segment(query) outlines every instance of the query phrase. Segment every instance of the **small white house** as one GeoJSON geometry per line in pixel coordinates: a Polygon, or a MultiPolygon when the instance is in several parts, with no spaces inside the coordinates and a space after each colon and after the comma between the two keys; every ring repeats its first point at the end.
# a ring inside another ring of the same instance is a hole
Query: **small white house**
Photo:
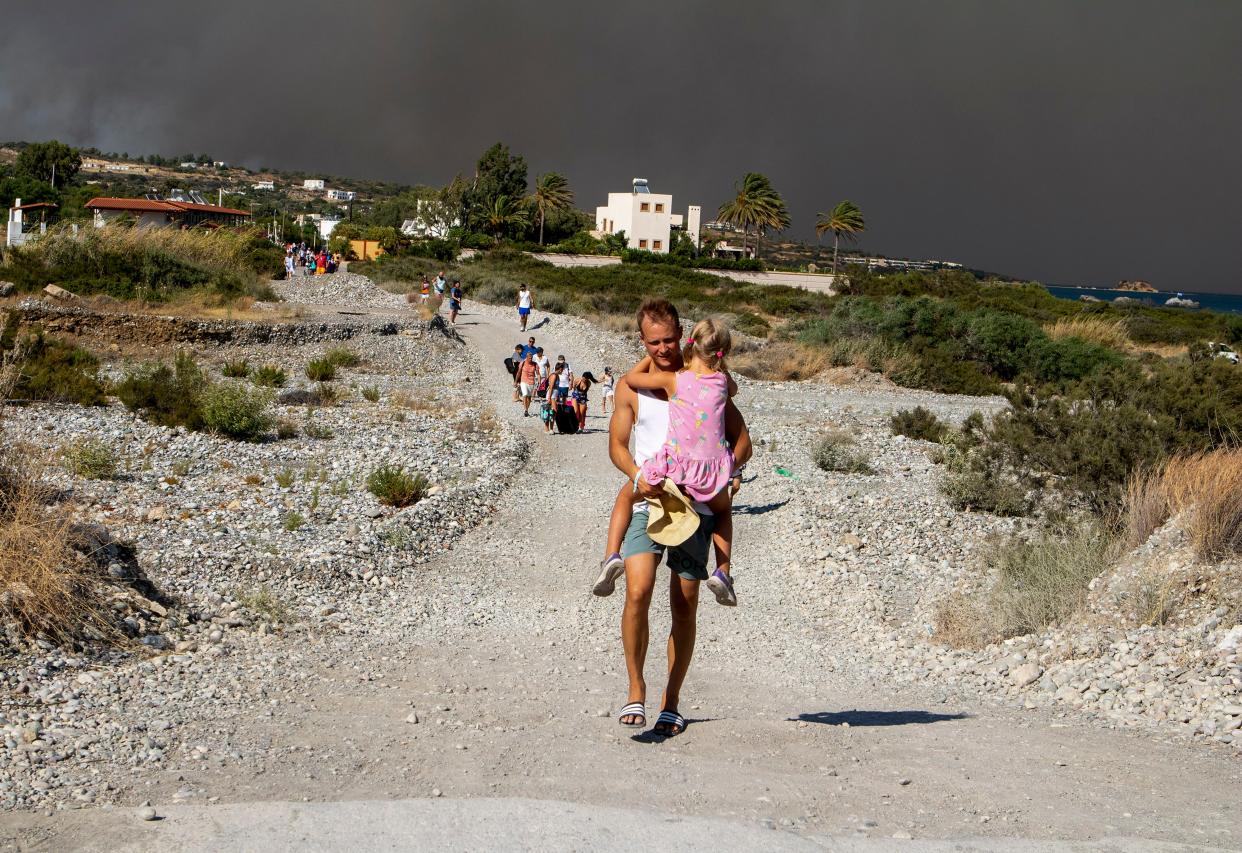
{"type": "Polygon", "coordinates": [[[461,227],[461,221],[452,208],[433,199],[416,199],[415,218],[404,220],[400,229],[403,234],[411,237],[445,239],[452,228],[461,227]]]}
{"type": "Polygon", "coordinates": [[[327,189],[325,192],[325,199],[332,201],[353,201],[356,196],[356,192],[336,189],[327,189]]]}
{"type": "Polygon", "coordinates": [[[701,206],[689,206],[686,217],[672,213],[672,195],[651,193],[646,179],[634,178],[631,193],[608,193],[608,204],[596,209],[596,236],[625,232],[628,248],[664,253],[668,251],[672,227],[684,228],[695,245],[699,246],[699,224],[701,217],[701,206]]]}
{"type": "Polygon", "coordinates": [[[333,232],[336,227],[342,220],[339,218],[334,218],[322,217],[317,224],[320,235],[325,241],[331,238],[333,232]]]}
{"type": "Polygon", "coordinates": [[[310,190],[323,190],[325,187],[325,181],[322,179],[305,179],[303,183],[303,188],[310,190]]]}
{"type": "Polygon", "coordinates": [[[274,181],[268,180],[270,181],[258,181],[253,185],[253,189],[258,190],[274,190],[274,181]]]}

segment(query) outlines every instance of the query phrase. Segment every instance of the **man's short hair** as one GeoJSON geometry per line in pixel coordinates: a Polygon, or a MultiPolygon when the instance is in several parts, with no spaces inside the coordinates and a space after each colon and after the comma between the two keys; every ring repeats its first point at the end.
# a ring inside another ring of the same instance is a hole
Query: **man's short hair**
{"type": "Polygon", "coordinates": [[[670,323],[680,332],[680,323],[678,311],[675,305],[665,298],[651,297],[643,301],[636,314],[637,329],[642,336],[644,321],[653,321],[659,323],[670,323]]]}

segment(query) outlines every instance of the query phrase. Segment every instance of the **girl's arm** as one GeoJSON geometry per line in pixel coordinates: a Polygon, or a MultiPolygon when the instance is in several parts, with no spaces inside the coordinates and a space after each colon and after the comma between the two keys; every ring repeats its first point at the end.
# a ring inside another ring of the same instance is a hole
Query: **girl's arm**
{"type": "Polygon", "coordinates": [[[650,365],[651,359],[647,357],[626,374],[625,381],[630,387],[636,390],[642,390],[663,391],[671,396],[676,390],[676,372],[648,372],[644,367],[644,363],[650,365]]]}

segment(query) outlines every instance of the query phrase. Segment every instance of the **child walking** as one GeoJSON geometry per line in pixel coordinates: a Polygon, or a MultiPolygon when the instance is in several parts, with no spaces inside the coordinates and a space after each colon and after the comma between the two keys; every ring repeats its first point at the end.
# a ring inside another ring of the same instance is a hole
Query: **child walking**
{"type": "MultiPolygon", "coordinates": [[[[737,385],[725,370],[725,360],[731,348],[731,337],[727,325],[708,318],[697,323],[683,349],[684,368],[674,373],[653,371],[651,357],[645,357],[623,379],[634,390],[665,391],[669,402],[667,439],[659,452],[642,464],[638,475],[654,486],[668,478],[692,499],[706,504],[712,510],[716,523],[712,538],[716,554],[716,569],[706,583],[720,605],[737,606],[730,571],[732,532],[730,483],[734,475],[734,459],[725,437],[725,410],[729,399],[736,394],[737,385]]],[[[631,521],[634,504],[641,500],[636,484],[626,483],[617,495],[609,525],[607,551],[593,593],[604,596],[611,594],[625,566],[619,552],[624,534],[631,521]]]]}

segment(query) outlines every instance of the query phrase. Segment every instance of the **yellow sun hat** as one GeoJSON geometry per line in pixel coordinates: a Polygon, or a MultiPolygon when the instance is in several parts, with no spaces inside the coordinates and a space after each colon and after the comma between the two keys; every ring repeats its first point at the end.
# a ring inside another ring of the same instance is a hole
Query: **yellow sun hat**
{"type": "Polygon", "coordinates": [[[700,521],[699,517],[688,497],[670,480],[666,478],[662,483],[663,492],[659,497],[646,499],[649,507],[647,530],[649,537],[658,544],[672,547],[682,544],[698,529],[700,521]]]}

